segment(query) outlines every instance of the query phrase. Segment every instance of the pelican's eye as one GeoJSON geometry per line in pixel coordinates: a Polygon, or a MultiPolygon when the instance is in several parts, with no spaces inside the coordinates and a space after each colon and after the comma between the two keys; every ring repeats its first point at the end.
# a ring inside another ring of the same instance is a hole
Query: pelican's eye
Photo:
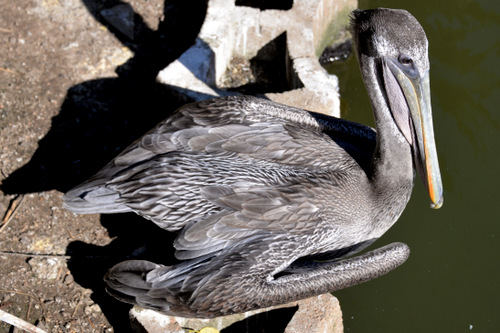
{"type": "Polygon", "coordinates": [[[404,55],[400,55],[398,59],[399,63],[406,66],[409,66],[413,64],[413,59],[408,56],[404,55]]]}

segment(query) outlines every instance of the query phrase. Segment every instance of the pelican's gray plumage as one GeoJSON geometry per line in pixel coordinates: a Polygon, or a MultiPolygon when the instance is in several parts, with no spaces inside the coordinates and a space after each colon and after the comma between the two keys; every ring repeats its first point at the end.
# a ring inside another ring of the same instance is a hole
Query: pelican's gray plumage
{"type": "Polygon", "coordinates": [[[403,263],[410,252],[405,244],[395,243],[350,259],[338,259],[365,248],[390,228],[400,216],[411,195],[416,168],[428,188],[434,207],[442,204],[442,188],[433,135],[428,75],[429,67],[426,35],[417,20],[405,10],[378,9],[353,12],[351,27],[362,74],[373,108],[378,132],[366,126],[252,97],[232,97],[187,104],[124,151],[92,178],[64,195],[65,207],[76,213],[98,213],[135,212],[151,220],[163,229],[180,232],[174,244],[180,264],[165,266],[146,261],[125,261],[113,267],[105,277],[108,292],[119,299],[179,316],[210,317],[225,315],[288,302],[351,286],[384,274],[403,263]]]}

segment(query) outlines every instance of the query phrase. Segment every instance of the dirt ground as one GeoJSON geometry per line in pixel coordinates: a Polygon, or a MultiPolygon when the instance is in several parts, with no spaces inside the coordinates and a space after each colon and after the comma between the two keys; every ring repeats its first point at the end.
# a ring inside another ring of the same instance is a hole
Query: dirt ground
{"type": "MultiPolygon", "coordinates": [[[[0,308],[49,332],[129,332],[128,306],[113,299],[105,293],[102,277],[107,269],[121,260],[161,252],[171,235],[162,234],[148,222],[133,215],[76,215],[62,208],[62,194],[94,173],[122,149],[182,104],[168,89],[155,83],[156,73],[175,59],[193,43],[205,16],[206,1],[156,0],[132,0],[127,2],[111,0],[0,0],[0,220],[0,308]],[[101,11],[128,2],[134,10],[132,35],[120,31],[105,21],[101,11]]],[[[16,331],[9,325],[1,322],[0,333],[16,331]]]]}

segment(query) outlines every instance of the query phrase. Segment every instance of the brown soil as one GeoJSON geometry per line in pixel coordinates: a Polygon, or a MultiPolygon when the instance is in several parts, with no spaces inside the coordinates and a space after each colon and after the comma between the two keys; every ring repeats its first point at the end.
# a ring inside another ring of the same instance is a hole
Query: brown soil
{"type": "MultiPolygon", "coordinates": [[[[127,2],[114,0],[0,0],[0,220],[0,309],[41,327],[50,332],[129,332],[128,306],[113,299],[105,293],[102,277],[109,267],[125,258],[141,257],[148,253],[162,254],[172,235],[162,234],[150,223],[133,215],[96,215],[78,216],[62,208],[61,194],[89,177],[121,150],[180,105],[169,89],[155,83],[156,74],[191,45],[203,21],[206,1],[156,0],[132,0],[127,2]],[[134,34],[128,36],[106,22],[100,11],[128,2],[133,9],[134,34]]],[[[13,328],[2,321],[0,332],[12,332],[13,328]]]]}

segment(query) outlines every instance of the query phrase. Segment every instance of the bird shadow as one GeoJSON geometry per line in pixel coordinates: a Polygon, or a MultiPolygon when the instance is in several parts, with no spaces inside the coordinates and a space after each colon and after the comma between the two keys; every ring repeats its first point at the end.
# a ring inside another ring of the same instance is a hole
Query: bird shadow
{"type": "Polygon", "coordinates": [[[103,313],[116,332],[125,332],[130,331],[130,322],[128,314],[131,306],[115,299],[106,293],[103,277],[112,266],[124,260],[146,260],[165,265],[171,265],[177,262],[174,256],[172,244],[177,234],[166,231],[137,215],[132,213],[124,214],[101,215],[101,223],[108,231],[109,237],[113,239],[107,246],[99,246],[79,241],[70,242],[65,252],[70,258],[67,263],[68,267],[77,283],[84,287],[93,291],[91,297],[94,302],[99,305],[103,313]]]}
{"type": "Polygon", "coordinates": [[[163,18],[157,30],[151,30],[138,14],[134,14],[135,38],[131,40],[106,22],[100,13],[104,9],[123,4],[119,1],[82,0],[90,13],[110,30],[123,44],[133,51],[134,56],[116,69],[117,77],[99,79],[82,82],[69,89],[58,114],[52,118],[51,128],[47,135],[39,141],[38,148],[28,163],[14,172],[2,182],[1,190],[7,194],[22,194],[46,191],[54,189],[64,192],[85,180],[96,172],[124,148],[183,104],[169,88],[156,82],[157,73],[177,58],[192,45],[203,22],[206,11],[206,1],[198,0],[189,3],[179,0],[165,0],[163,18]]]}
{"type": "MultiPolygon", "coordinates": [[[[65,192],[90,177],[128,145],[184,103],[169,88],[156,82],[158,72],[176,59],[194,43],[206,15],[207,0],[164,0],[163,18],[155,31],[149,27],[127,2],[112,0],[82,0],[82,2],[97,21],[106,26],[122,44],[131,50],[134,56],[115,70],[118,76],[86,81],[73,86],[68,90],[59,112],[52,120],[50,131],[39,141],[38,148],[28,163],[14,172],[2,182],[0,189],[6,194],[24,194],[55,190],[65,192]],[[131,37],[106,22],[101,11],[117,6],[130,6],[125,9],[131,10],[134,29],[131,37]]],[[[93,291],[92,300],[98,305],[116,332],[130,332],[128,313],[129,306],[115,300],[106,294],[102,278],[105,272],[116,263],[125,259],[142,259],[168,264],[173,256],[171,246],[175,234],[164,231],[135,214],[101,215],[101,222],[113,239],[111,243],[102,247],[78,241],[71,242],[65,250],[69,256],[68,265],[76,283],[93,291]]]]}

